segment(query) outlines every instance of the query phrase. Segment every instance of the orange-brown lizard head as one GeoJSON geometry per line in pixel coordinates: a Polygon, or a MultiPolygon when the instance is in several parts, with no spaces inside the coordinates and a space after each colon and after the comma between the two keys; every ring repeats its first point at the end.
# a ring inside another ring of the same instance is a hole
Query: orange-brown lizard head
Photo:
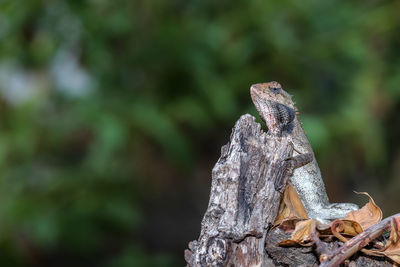
{"type": "Polygon", "coordinates": [[[293,124],[292,123],[296,114],[295,107],[290,94],[283,90],[281,85],[277,82],[270,82],[268,83],[262,83],[251,85],[250,91],[252,100],[258,112],[267,125],[270,133],[274,135],[281,136],[286,134],[290,134],[293,128],[293,124]]]}

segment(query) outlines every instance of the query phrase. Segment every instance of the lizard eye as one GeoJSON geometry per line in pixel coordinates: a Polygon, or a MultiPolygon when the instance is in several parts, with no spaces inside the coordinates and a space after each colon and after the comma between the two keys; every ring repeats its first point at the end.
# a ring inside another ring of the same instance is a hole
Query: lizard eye
{"type": "Polygon", "coordinates": [[[277,87],[271,87],[270,90],[272,93],[276,94],[280,93],[281,88],[277,87]]]}

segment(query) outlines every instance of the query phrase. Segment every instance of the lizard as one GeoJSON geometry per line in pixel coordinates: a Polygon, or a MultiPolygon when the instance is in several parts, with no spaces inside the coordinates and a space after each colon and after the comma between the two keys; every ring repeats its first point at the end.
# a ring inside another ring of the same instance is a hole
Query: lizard
{"type": "Polygon", "coordinates": [[[322,222],[327,222],[335,219],[344,218],[348,212],[359,209],[358,205],[351,203],[330,203],[325,189],[320,170],[311,146],[299,120],[297,111],[291,95],[284,91],[278,82],[263,83],[255,84],[250,87],[250,92],[252,100],[258,112],[268,128],[268,134],[281,138],[287,138],[294,145],[294,155],[307,154],[312,154],[312,162],[294,170],[292,175],[289,180],[296,190],[306,210],[308,217],[312,219],[316,219],[322,222]]]}

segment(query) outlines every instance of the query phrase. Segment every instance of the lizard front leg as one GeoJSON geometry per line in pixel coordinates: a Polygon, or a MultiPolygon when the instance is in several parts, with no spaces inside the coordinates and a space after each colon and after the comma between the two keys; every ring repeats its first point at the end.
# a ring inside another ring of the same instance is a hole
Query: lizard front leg
{"type": "Polygon", "coordinates": [[[286,186],[286,181],[282,181],[281,179],[285,179],[289,177],[289,178],[294,175],[293,174],[294,170],[312,162],[314,156],[310,153],[303,153],[305,154],[301,154],[294,156],[290,157],[284,160],[282,168],[286,173],[285,175],[279,176],[282,178],[276,180],[274,185],[276,190],[282,192],[283,190],[286,186]]]}

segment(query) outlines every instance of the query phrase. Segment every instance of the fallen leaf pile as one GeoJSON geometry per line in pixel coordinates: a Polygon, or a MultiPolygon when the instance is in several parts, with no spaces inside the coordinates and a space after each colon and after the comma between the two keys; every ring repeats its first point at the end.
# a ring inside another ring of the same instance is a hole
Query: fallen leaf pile
{"type": "MultiPolygon", "coordinates": [[[[286,189],[280,206],[278,215],[275,221],[274,225],[284,231],[291,234],[290,239],[279,242],[279,246],[311,246],[322,240],[329,241],[335,237],[341,241],[346,242],[382,220],[382,212],[368,193],[362,192],[357,194],[365,195],[369,198],[369,202],[362,207],[361,209],[349,212],[345,218],[336,220],[328,224],[324,224],[317,220],[309,219],[302,203],[294,188],[289,184],[286,189]]],[[[373,239],[371,242],[372,249],[360,249],[365,254],[381,257],[387,257],[396,263],[400,265],[400,217],[394,217],[391,221],[391,226],[390,235],[386,242],[379,242],[373,239]]]]}

